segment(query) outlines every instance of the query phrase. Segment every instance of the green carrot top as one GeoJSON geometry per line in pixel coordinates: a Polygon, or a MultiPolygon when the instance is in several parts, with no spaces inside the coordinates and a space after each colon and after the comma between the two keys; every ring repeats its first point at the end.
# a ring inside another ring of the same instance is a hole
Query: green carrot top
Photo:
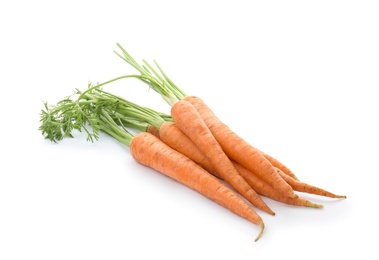
{"type": "Polygon", "coordinates": [[[167,75],[155,60],[154,63],[157,67],[158,71],[151,66],[146,60],[143,60],[143,64],[139,65],[135,60],[121,45],[117,43],[117,46],[121,49],[122,55],[114,51],[118,56],[140,72],[140,75],[134,75],[132,76],[139,79],[145,83],[155,91],[160,94],[167,103],[171,106],[177,101],[182,99],[187,96],[167,75]]]}
{"type": "MultiPolygon", "coordinates": [[[[158,112],[149,108],[140,106],[125,99],[105,91],[100,87],[114,81],[113,80],[93,86],[89,84],[88,89],[84,91],[76,89],[73,95],[67,97],[60,101],[55,106],[51,106],[44,102],[44,108],[40,113],[41,118],[40,120],[41,124],[39,129],[46,138],[56,143],[66,137],[72,137],[73,130],[83,131],[87,133],[87,140],[93,142],[99,138],[99,132],[102,131],[110,135],[124,144],[129,145],[133,136],[126,128],[133,128],[144,132],[149,124],[157,128],[166,121],[172,121],[171,116],[164,113],[158,112]]],[[[114,80],[125,78],[120,77],[114,80]]]]}

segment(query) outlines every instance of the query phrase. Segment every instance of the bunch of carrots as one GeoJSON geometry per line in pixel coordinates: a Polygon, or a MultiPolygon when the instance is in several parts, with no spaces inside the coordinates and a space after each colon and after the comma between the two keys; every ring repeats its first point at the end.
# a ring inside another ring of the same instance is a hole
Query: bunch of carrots
{"type": "Polygon", "coordinates": [[[255,209],[260,210],[271,215],[276,215],[261,197],[264,196],[280,202],[292,205],[319,208],[323,206],[300,197],[296,192],[303,192],[336,199],[346,197],[300,181],[291,170],[278,160],[254,147],[234,132],[217,117],[201,98],[187,95],[173,82],[156,62],[154,67],[144,60],[142,65],[138,64],[121,45],[117,44],[121,51],[115,53],[139,72],[139,74],[121,76],[97,85],[90,85],[83,91],[76,89],[73,95],[65,98],[52,107],[45,102],[41,115],[41,124],[39,129],[46,138],[56,142],[66,137],[73,137],[73,130],[85,131],[88,135],[88,141],[98,140],[100,131],[104,132],[130,147],[131,154],[137,162],[152,168],[194,190],[245,219],[259,226],[259,232],[255,241],[260,238],[264,230],[264,221],[255,209]],[[137,78],[159,94],[171,107],[170,115],[150,108],[141,106],[121,97],[104,90],[103,87],[115,81],[128,78],[137,78]],[[138,130],[138,134],[131,134],[130,129],[138,130]]]}

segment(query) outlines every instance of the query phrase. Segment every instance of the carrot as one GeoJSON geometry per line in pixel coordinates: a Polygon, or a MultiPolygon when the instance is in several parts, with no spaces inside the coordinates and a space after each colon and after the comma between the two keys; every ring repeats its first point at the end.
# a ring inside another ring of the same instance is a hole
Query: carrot
{"type": "MultiPolygon", "coordinates": [[[[161,126],[161,132],[150,125],[148,128],[172,148],[184,154],[189,157],[208,171],[220,178],[221,177],[216,170],[207,157],[205,157],[195,144],[172,122],[167,122],[161,126]]],[[[300,198],[290,198],[281,194],[260,178],[237,162],[231,161],[239,173],[256,192],[270,198],[287,204],[310,207],[320,208],[322,206],[300,198]]],[[[347,196],[337,195],[317,187],[296,180],[281,171],[278,168],[277,171],[280,175],[293,189],[297,191],[326,196],[333,198],[345,198],[347,196]]],[[[263,210],[267,204],[260,205],[255,202],[254,205],[263,210]]]]}
{"type": "Polygon", "coordinates": [[[40,129],[45,137],[55,142],[62,139],[67,136],[72,136],[72,130],[76,129],[86,131],[91,142],[99,137],[99,131],[103,131],[126,145],[130,147],[131,154],[136,161],[142,164],[152,168],[194,190],[250,222],[259,225],[260,230],[255,240],[256,241],[260,238],[264,230],[264,223],[261,217],[240,197],[221,181],[184,155],[174,150],[164,143],[159,138],[145,131],[134,136],[128,132],[125,128],[120,126],[123,116],[118,117],[117,111],[119,103],[114,107],[115,111],[109,108],[114,105],[114,100],[106,98],[102,99],[95,93],[90,92],[96,87],[94,87],[84,92],[76,91],[79,96],[75,101],[67,98],[60,102],[54,108],[45,104],[45,109],[41,114],[41,124],[40,129]],[[115,117],[121,120],[117,124],[114,118],[115,117]],[[86,126],[91,125],[92,131],[86,126]],[[67,134],[62,135],[62,131],[67,134]]]}
{"type": "MultiPolygon", "coordinates": [[[[87,93],[83,98],[87,98],[89,100],[93,100],[97,99],[103,106],[112,111],[111,115],[114,115],[121,124],[126,125],[140,121],[146,121],[159,131],[160,138],[171,147],[182,152],[189,149],[186,145],[190,142],[182,142],[182,148],[178,148],[178,142],[184,139],[177,135],[173,135],[170,131],[170,123],[165,121],[157,112],[145,107],[138,106],[138,105],[103,90],[95,89],[91,94],[87,93]]],[[[218,161],[215,161],[215,155],[210,161],[213,165],[217,165],[215,169],[235,190],[255,206],[269,214],[276,215],[264,202],[261,198],[246,182],[238,173],[234,168],[227,156],[223,153],[222,148],[218,146],[218,161]],[[225,176],[225,174],[229,174],[231,176],[225,176]],[[221,161],[225,161],[221,165],[221,161]]],[[[201,118],[191,104],[185,101],[178,101],[176,105],[172,107],[172,111],[181,104],[185,103],[192,108],[193,115],[197,116],[198,122],[203,122],[202,126],[209,134],[208,140],[205,139],[202,141],[205,145],[212,137],[214,145],[218,145],[207,127],[205,125],[201,118]]],[[[192,153],[184,153],[193,160],[196,155],[192,153]]],[[[182,126],[183,128],[194,129],[192,125],[190,127],[182,126]]],[[[139,130],[143,126],[147,131],[146,126],[138,125],[139,130]]],[[[199,139],[194,136],[193,138],[199,139]]]]}
{"type": "Polygon", "coordinates": [[[346,196],[344,195],[337,195],[333,193],[318,187],[302,182],[299,181],[289,176],[283,172],[279,169],[277,169],[278,172],[281,176],[294,190],[311,194],[323,196],[333,198],[346,198],[346,196]]]}
{"type": "Polygon", "coordinates": [[[284,196],[267,183],[240,164],[236,162],[233,162],[235,167],[239,172],[245,179],[253,188],[255,190],[260,194],[269,198],[286,204],[298,206],[302,206],[316,208],[322,208],[323,206],[319,204],[316,204],[308,200],[304,199],[300,197],[293,198],[286,196],[284,196]]]}
{"type": "Polygon", "coordinates": [[[203,101],[202,99],[194,96],[188,96],[183,99],[191,103],[197,110],[206,123],[209,128],[222,148],[229,157],[231,159],[239,163],[251,171],[255,173],[280,192],[289,197],[298,197],[293,191],[292,187],[285,182],[276,171],[272,164],[265,158],[261,151],[260,151],[248,143],[234,132],[220,120],[215,115],[203,101]]]}
{"type": "MultiPolygon", "coordinates": [[[[169,122],[161,126],[163,135],[158,133],[157,137],[161,138],[166,143],[171,147],[176,150],[187,156],[217,177],[222,178],[206,156],[205,157],[195,144],[191,141],[189,137],[184,134],[173,122],[169,122]],[[171,136],[176,138],[167,138],[167,136],[171,136]]],[[[260,178],[256,176],[250,171],[238,163],[233,161],[231,162],[239,173],[253,189],[255,191],[260,194],[270,198],[287,204],[301,206],[319,208],[323,205],[315,204],[299,197],[295,198],[284,196],[260,178]]],[[[263,210],[267,204],[259,197],[259,202],[257,201],[254,205],[263,210]],[[263,203],[263,205],[259,204],[263,203]]],[[[151,131],[156,134],[158,130],[150,125],[147,131],[151,131]]]]}
{"type": "Polygon", "coordinates": [[[133,156],[137,161],[158,171],[189,187],[233,212],[251,222],[260,226],[261,230],[255,241],[259,240],[264,228],[264,223],[260,216],[236,194],[218,179],[210,174],[187,157],[176,151],[170,148],[156,137],[148,133],[139,133],[133,140],[131,144],[131,152],[133,156]]]}
{"type": "MultiPolygon", "coordinates": [[[[230,160],[214,137],[209,129],[193,105],[185,100],[180,100],[173,105],[171,109],[171,114],[174,121],[178,128],[190,138],[204,155],[209,159],[213,166],[223,179],[229,184],[240,194],[248,200],[253,203],[256,197],[256,193],[242,177],[234,167],[230,160]]],[[[271,215],[275,214],[270,210],[271,215]]]]}
{"type": "MultiPolygon", "coordinates": [[[[114,107],[111,114],[117,115],[118,119],[124,124],[130,125],[139,121],[145,121],[152,125],[143,127],[148,131],[152,131],[154,135],[158,135],[161,140],[172,148],[182,153],[199,164],[201,164],[207,160],[208,165],[206,168],[208,171],[215,172],[222,176],[224,171],[223,178],[239,193],[253,205],[271,215],[276,215],[262,199],[238,174],[229,160],[220,147],[217,148],[219,152],[217,161],[209,159],[203,155],[203,151],[188,137],[178,127],[177,123],[167,122],[161,117],[153,111],[133,103],[104,91],[96,94],[96,98],[100,100],[107,99],[114,99],[112,103],[117,103],[119,107],[114,107]],[[233,177],[225,177],[225,174],[233,175],[233,177]],[[226,163],[219,163],[224,160],[226,163]]],[[[193,112],[198,116],[197,120],[202,121],[190,103],[184,101],[180,101],[171,109],[173,110],[184,102],[193,109],[193,112]]],[[[212,137],[215,145],[217,144],[209,130],[203,123],[203,127],[209,134],[208,140],[200,141],[207,144],[212,137]]],[[[185,127],[189,129],[194,129],[192,119],[191,120],[191,127],[185,127]]],[[[141,129],[141,125],[137,125],[136,128],[141,129]]],[[[88,97],[93,99],[95,94],[88,97]]]]}
{"type": "Polygon", "coordinates": [[[279,169],[284,173],[293,178],[297,180],[299,180],[295,174],[286,166],[282,163],[270,155],[266,153],[263,153],[263,156],[275,167],[279,169]]]}
{"type": "MultiPolygon", "coordinates": [[[[200,118],[204,121],[202,128],[204,130],[206,126],[209,130],[206,136],[212,139],[212,144],[217,145],[219,151],[219,145],[224,154],[222,158],[228,157],[233,160],[238,162],[250,170],[257,172],[257,174],[280,192],[289,197],[297,197],[291,186],[286,183],[280,176],[270,162],[263,156],[262,152],[249,144],[235,133],[220,120],[216,116],[205,104],[201,99],[193,96],[188,96],[178,87],[170,79],[157,64],[160,74],[148,63],[145,61],[143,66],[139,65],[125,50],[120,44],[117,44],[124,55],[116,54],[139,71],[141,75],[136,77],[140,79],[161,95],[164,100],[172,107],[178,103],[184,103],[183,100],[190,102],[197,111],[198,116],[196,120],[200,118]]],[[[187,124],[178,124],[182,131],[191,136],[190,138],[198,145],[205,145],[204,138],[199,138],[190,131],[189,124],[192,122],[187,122],[187,124]]],[[[177,114],[175,119],[173,115],[173,109],[171,111],[174,121],[178,121],[182,114],[177,114]]],[[[229,176],[222,176],[228,181],[235,181],[229,176]]],[[[209,145],[198,148],[202,149],[208,149],[209,145]]],[[[232,186],[237,190],[235,182],[232,186]]],[[[207,152],[203,151],[206,156],[209,156],[207,152]]],[[[184,115],[189,112],[183,111],[184,115]]],[[[247,189],[243,187],[238,190],[247,189]]],[[[201,129],[197,127],[197,132],[201,129]]],[[[214,164],[219,162],[212,161],[214,164]]]]}
{"type": "Polygon", "coordinates": [[[172,148],[192,159],[195,162],[200,165],[205,169],[215,175],[220,177],[214,165],[210,162],[209,158],[205,156],[192,140],[180,130],[174,122],[167,122],[161,126],[158,132],[158,135],[161,140],[172,148]]]}
{"type": "MultiPolygon", "coordinates": [[[[201,166],[208,171],[217,176],[221,178],[222,174],[220,171],[220,167],[222,167],[221,171],[226,169],[224,164],[220,164],[218,168],[211,162],[211,158],[204,156],[204,154],[192,140],[178,128],[176,123],[170,122],[161,125],[159,132],[159,137],[163,142],[167,144],[172,148],[185,155],[201,166]]],[[[251,204],[271,215],[275,215],[275,214],[262,199],[256,192],[253,188],[248,194],[244,196],[251,204]]],[[[244,185],[248,190],[248,186],[244,185]]],[[[227,162],[228,160],[224,158],[227,162]]]]}

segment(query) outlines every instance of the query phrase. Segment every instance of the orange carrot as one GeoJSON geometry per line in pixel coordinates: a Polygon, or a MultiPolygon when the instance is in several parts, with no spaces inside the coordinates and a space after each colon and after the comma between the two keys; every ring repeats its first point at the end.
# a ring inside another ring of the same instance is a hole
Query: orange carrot
{"type": "Polygon", "coordinates": [[[180,153],[172,149],[152,134],[146,132],[142,132],[134,137],[130,144],[130,150],[133,157],[138,162],[154,169],[166,175],[196,191],[226,208],[238,215],[251,222],[260,226],[260,231],[255,241],[259,239],[264,229],[264,223],[260,216],[246,203],[235,193],[219,180],[206,171],[187,157],[180,153]]]}
{"type": "Polygon", "coordinates": [[[262,152],[248,143],[234,132],[218,118],[200,98],[193,96],[188,96],[183,99],[191,103],[196,109],[201,116],[213,135],[229,158],[239,163],[263,179],[284,195],[295,198],[297,196],[290,185],[286,183],[276,171],[272,164],[265,158],[262,152]]]}
{"type": "Polygon", "coordinates": [[[266,153],[263,153],[263,156],[275,167],[279,169],[284,173],[288,175],[297,180],[300,180],[295,175],[289,168],[279,161],[270,155],[266,153]]]}
{"type": "MultiPolygon", "coordinates": [[[[89,100],[99,100],[98,103],[103,104],[108,104],[106,108],[110,110],[110,116],[113,116],[120,125],[135,128],[138,130],[147,131],[152,133],[161,139],[172,148],[181,152],[185,151],[185,155],[189,156],[198,163],[194,149],[197,149],[196,145],[191,141],[181,142],[189,138],[178,129],[176,130],[176,136],[172,126],[177,126],[164,120],[159,114],[162,114],[145,107],[142,107],[138,105],[104,91],[100,93],[94,93],[88,96],[89,100]],[[192,150],[192,153],[186,153],[192,150]],[[117,103],[117,106],[112,105],[117,103]],[[180,133],[182,138],[179,137],[180,133]]],[[[240,179],[244,186],[241,187],[239,191],[235,189],[238,192],[243,190],[243,196],[251,203],[258,208],[272,215],[276,214],[267,206],[259,195],[253,190],[249,186],[241,177],[240,179]]],[[[198,150],[198,154],[205,158],[198,150]]],[[[238,172],[234,169],[233,169],[236,175],[238,172]]],[[[187,103],[192,107],[190,103],[183,101],[187,103]]],[[[217,172],[219,169],[215,169],[217,172]]]]}
{"type": "Polygon", "coordinates": [[[159,130],[159,138],[165,143],[172,148],[185,155],[201,166],[208,171],[218,176],[221,176],[218,174],[216,169],[210,161],[208,157],[206,157],[191,139],[180,130],[174,122],[167,122],[162,124],[159,130]]]}
{"type": "Polygon", "coordinates": [[[346,196],[344,195],[337,195],[321,188],[296,180],[284,173],[279,169],[277,169],[278,172],[285,181],[295,190],[301,192],[328,197],[333,198],[346,198],[346,196]]]}
{"type": "MultiPolygon", "coordinates": [[[[161,126],[160,131],[159,131],[153,127],[148,127],[148,131],[159,132],[159,138],[175,150],[185,155],[214,175],[221,178],[219,174],[208,158],[204,156],[197,146],[177,127],[175,123],[171,122],[167,122],[161,126]]],[[[319,208],[323,205],[315,204],[300,197],[294,198],[284,196],[272,187],[243,166],[236,162],[232,161],[233,165],[239,173],[253,189],[255,191],[260,194],[270,198],[287,204],[301,206],[319,208]]],[[[268,206],[259,196],[258,199],[253,205],[267,212],[264,208],[268,206]]]]}
{"type": "MultiPolygon", "coordinates": [[[[147,131],[151,131],[154,133],[160,132],[159,137],[164,142],[172,148],[185,155],[214,175],[220,178],[222,178],[215,169],[207,157],[205,157],[196,145],[179,129],[176,126],[174,122],[169,122],[162,125],[159,131],[153,127],[149,126],[147,131]]],[[[283,195],[277,191],[271,186],[255,175],[250,171],[238,163],[233,161],[231,162],[239,173],[256,192],[270,198],[287,204],[301,206],[319,208],[323,205],[316,204],[299,197],[295,198],[291,198],[283,195]]],[[[260,197],[259,199],[266,205],[267,205],[260,197]]],[[[262,206],[256,206],[261,209],[262,206]]]]}
{"type": "MultiPolygon", "coordinates": [[[[242,196],[252,203],[256,205],[257,194],[238,173],[228,157],[223,151],[193,105],[185,100],[181,100],[174,104],[171,109],[171,115],[176,125],[184,134],[188,136],[199,149],[210,161],[215,169],[226,182],[230,185],[242,196]]],[[[275,214],[266,206],[266,211],[273,215],[275,214]]]]}
{"type": "MultiPolygon", "coordinates": [[[[179,129],[175,123],[171,122],[167,122],[162,124],[159,130],[159,137],[162,141],[175,150],[185,155],[208,171],[218,177],[221,177],[221,175],[209,158],[205,156],[195,143],[186,135],[179,129]]],[[[257,193],[253,189],[244,197],[251,203],[256,207],[262,210],[271,215],[276,215],[267,205],[257,193]]]]}

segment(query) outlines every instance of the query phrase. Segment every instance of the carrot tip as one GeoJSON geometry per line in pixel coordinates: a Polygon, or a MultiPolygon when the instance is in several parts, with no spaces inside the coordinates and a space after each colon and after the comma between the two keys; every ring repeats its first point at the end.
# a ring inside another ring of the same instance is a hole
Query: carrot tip
{"type": "Polygon", "coordinates": [[[309,201],[307,201],[306,204],[307,207],[318,208],[323,208],[324,206],[320,204],[316,204],[309,201]]]}
{"type": "Polygon", "coordinates": [[[256,237],[254,241],[257,242],[260,238],[263,232],[265,227],[263,221],[260,225],[260,229],[261,228],[259,233],[257,237],[256,237]]]}
{"type": "Polygon", "coordinates": [[[298,196],[296,193],[294,193],[290,196],[295,199],[299,197],[298,196]]]}
{"type": "Polygon", "coordinates": [[[269,208],[270,207],[266,207],[262,209],[263,211],[273,216],[275,216],[276,213],[269,208]]]}

